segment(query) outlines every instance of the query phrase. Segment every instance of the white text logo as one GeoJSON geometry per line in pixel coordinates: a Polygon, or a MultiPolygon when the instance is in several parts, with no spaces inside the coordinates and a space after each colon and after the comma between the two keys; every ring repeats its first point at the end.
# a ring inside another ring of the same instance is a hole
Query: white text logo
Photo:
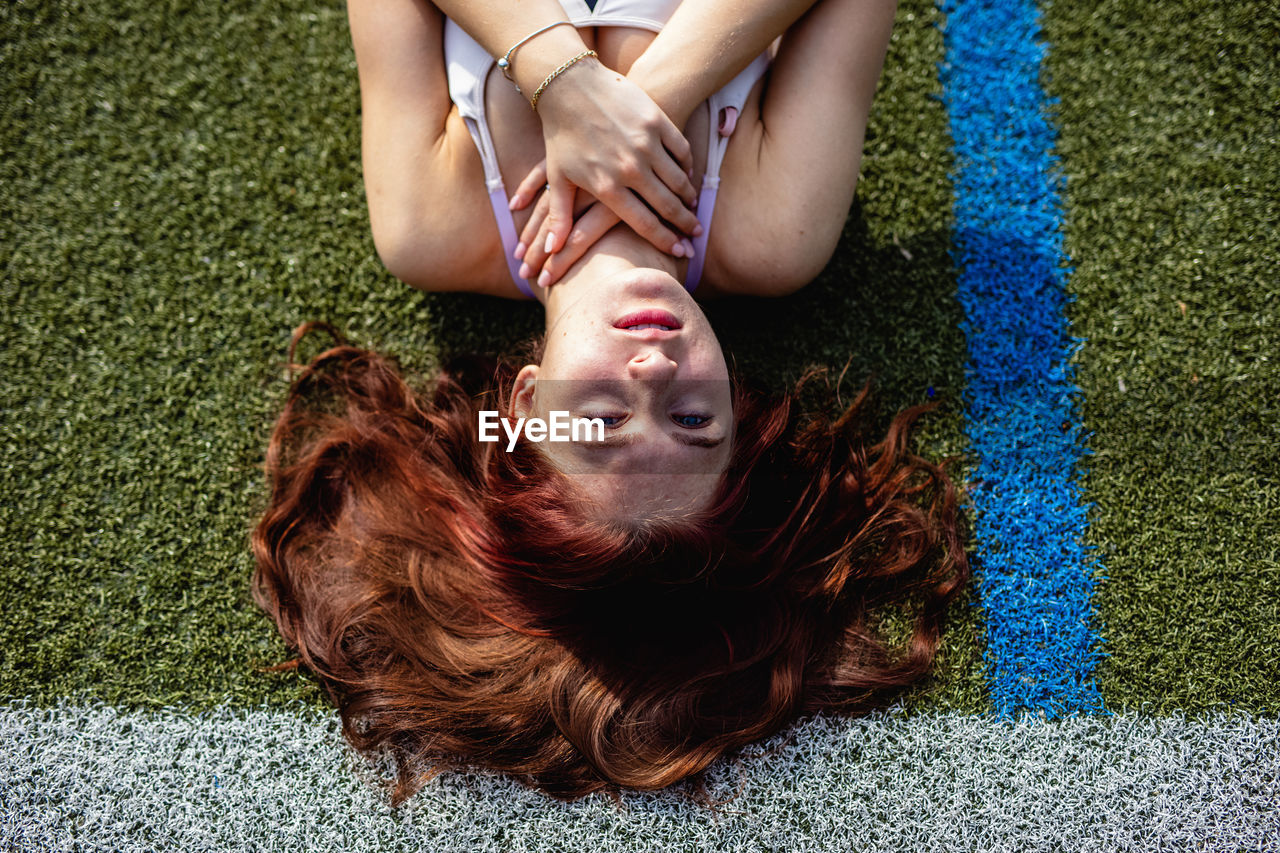
{"type": "Polygon", "coordinates": [[[496,442],[500,441],[499,426],[508,439],[507,452],[512,452],[522,434],[527,440],[535,443],[545,441],[558,442],[603,441],[605,434],[605,425],[602,418],[571,418],[568,411],[551,411],[549,420],[520,417],[513,422],[510,418],[500,417],[498,411],[479,411],[478,437],[480,442],[496,442]]]}

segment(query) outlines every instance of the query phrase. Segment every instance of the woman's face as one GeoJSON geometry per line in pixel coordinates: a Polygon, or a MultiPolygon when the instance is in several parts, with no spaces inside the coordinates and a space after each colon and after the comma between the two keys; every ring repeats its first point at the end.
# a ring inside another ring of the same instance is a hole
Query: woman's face
{"type": "Polygon", "coordinates": [[[733,437],[732,393],[723,352],[702,310],[673,276],[659,269],[637,267],[605,257],[580,284],[556,285],[548,295],[548,327],[542,364],[525,366],[518,376],[513,403],[516,416],[550,419],[552,412],[567,412],[570,418],[602,418],[605,424],[604,441],[545,442],[538,445],[557,468],[581,484],[585,497],[608,516],[663,515],[678,517],[706,506],[729,462],[733,437]]]}

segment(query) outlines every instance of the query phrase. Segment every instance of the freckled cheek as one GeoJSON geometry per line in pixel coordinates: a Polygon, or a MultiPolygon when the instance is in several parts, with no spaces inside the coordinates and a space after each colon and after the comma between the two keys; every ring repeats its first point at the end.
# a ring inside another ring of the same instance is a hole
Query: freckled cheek
{"type": "Polygon", "coordinates": [[[727,368],[722,354],[717,347],[713,349],[701,349],[690,354],[690,366],[699,378],[710,380],[727,379],[727,368]]]}
{"type": "Polygon", "coordinates": [[[601,345],[589,345],[576,353],[576,358],[572,359],[570,370],[572,378],[584,380],[617,378],[620,371],[627,361],[627,356],[622,352],[608,349],[601,345]]]}

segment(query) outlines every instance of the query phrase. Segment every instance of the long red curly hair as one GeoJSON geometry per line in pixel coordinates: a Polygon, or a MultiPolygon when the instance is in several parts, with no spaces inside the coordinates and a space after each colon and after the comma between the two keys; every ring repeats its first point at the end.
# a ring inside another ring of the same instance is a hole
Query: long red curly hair
{"type": "MultiPolygon", "coordinates": [[[[478,767],[504,771],[558,798],[573,799],[599,790],[658,789],[701,774],[716,758],[816,711],[859,713],[875,707],[926,673],[936,653],[944,611],[969,575],[957,519],[957,491],[943,468],[908,451],[908,431],[924,407],[904,410],[878,442],[865,435],[866,391],[839,418],[800,414],[793,393],[776,400],[739,388],[735,402],[736,433],[731,463],[708,509],[685,519],[601,520],[583,516],[562,476],[525,442],[509,453],[477,438],[478,411],[505,408],[517,366],[446,368],[428,395],[414,394],[391,360],[338,341],[297,375],[266,451],[271,501],[254,533],[254,597],[340,709],[344,734],[358,750],[389,750],[398,768],[397,804],[440,770],[478,767]],[[893,648],[872,628],[871,608],[908,599],[918,608],[906,648],[893,648]]],[[[318,323],[296,330],[289,361],[301,337],[318,323]]]]}

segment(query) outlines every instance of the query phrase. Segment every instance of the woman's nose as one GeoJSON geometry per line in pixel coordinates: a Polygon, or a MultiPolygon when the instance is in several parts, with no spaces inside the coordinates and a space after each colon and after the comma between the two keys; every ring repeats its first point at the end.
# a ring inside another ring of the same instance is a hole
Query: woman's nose
{"type": "Polygon", "coordinates": [[[665,380],[674,377],[678,364],[659,350],[653,349],[634,357],[628,364],[628,373],[631,378],[645,380],[665,380]]]}

